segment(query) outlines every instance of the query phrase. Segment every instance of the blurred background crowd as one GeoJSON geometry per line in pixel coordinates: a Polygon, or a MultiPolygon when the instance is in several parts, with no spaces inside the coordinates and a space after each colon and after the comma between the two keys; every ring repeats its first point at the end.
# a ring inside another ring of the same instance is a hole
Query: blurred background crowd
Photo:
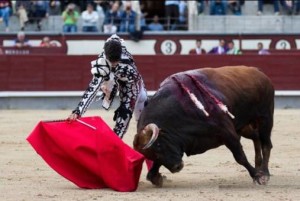
{"type": "Polygon", "coordinates": [[[80,0],[0,0],[0,24],[3,28],[0,32],[21,31],[27,30],[32,31],[54,30],[50,27],[50,23],[61,26],[58,28],[63,32],[102,32],[106,33],[125,32],[133,33],[138,35],[140,31],[188,30],[188,14],[193,13],[197,15],[231,15],[240,16],[250,11],[254,15],[264,15],[264,5],[271,5],[274,10],[273,15],[298,15],[300,10],[300,0],[254,0],[255,4],[251,4],[247,9],[245,0],[197,0],[193,1],[181,0],[166,0],[158,1],[142,0],[132,1],[80,0]],[[12,23],[11,20],[17,20],[19,23],[12,23]]]}

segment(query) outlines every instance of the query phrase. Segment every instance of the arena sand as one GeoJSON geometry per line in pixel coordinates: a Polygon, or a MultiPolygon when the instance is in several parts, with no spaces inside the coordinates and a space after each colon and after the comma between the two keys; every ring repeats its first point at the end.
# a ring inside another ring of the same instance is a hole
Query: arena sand
{"type": "MultiPolygon", "coordinates": [[[[300,200],[300,110],[292,109],[276,110],[272,138],[274,147],[272,151],[270,162],[270,171],[272,175],[267,186],[254,185],[246,169],[236,163],[231,153],[226,147],[222,146],[214,150],[210,150],[203,154],[184,158],[185,166],[181,172],[172,175],[166,168],[161,168],[161,172],[168,177],[162,188],[156,188],[145,179],[147,170],[144,164],[139,186],[136,192],[124,193],[117,192],[110,189],[91,190],[81,189],[52,170],[33,149],[25,139],[40,120],[62,119],[67,117],[71,111],[63,110],[0,110],[0,163],[1,167],[0,184],[0,201],[33,201],[48,200],[79,201],[107,200],[130,201],[137,200],[158,201],[189,200],[193,201],[200,200],[239,200],[272,201],[291,200],[296,201],[300,200]]],[[[113,111],[107,112],[103,110],[89,110],[85,116],[100,116],[112,127],[114,123],[112,119],[113,111]]],[[[242,143],[249,160],[253,165],[254,157],[254,149],[251,141],[242,138],[242,143]]],[[[125,142],[131,146],[135,132],[136,122],[132,121],[128,132],[124,138],[125,142]]]]}

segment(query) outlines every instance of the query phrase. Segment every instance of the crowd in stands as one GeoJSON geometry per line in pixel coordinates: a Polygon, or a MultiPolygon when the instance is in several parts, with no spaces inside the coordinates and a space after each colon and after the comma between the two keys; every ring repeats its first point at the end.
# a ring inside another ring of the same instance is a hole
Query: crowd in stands
{"type": "MultiPolygon", "coordinates": [[[[189,52],[190,55],[202,55],[206,54],[217,55],[240,55],[243,53],[242,52],[239,48],[235,46],[234,42],[232,40],[227,42],[223,39],[221,39],[219,40],[219,44],[208,51],[207,51],[203,48],[202,47],[202,41],[198,39],[199,40],[196,40],[195,48],[192,48],[189,52]]],[[[264,49],[263,44],[262,42],[258,42],[257,45],[257,54],[260,55],[268,55],[271,53],[266,49],[264,49]]]]}
{"type": "MultiPolygon", "coordinates": [[[[15,15],[19,18],[20,30],[25,31],[28,24],[36,24],[36,31],[43,31],[42,20],[50,16],[60,16],[63,23],[62,32],[103,32],[107,33],[124,32],[134,33],[138,31],[187,30],[188,19],[188,4],[193,1],[181,0],[164,0],[164,7],[165,11],[163,15],[156,13],[148,17],[148,13],[145,9],[145,0],[128,1],[88,0],[83,1],[81,0],[0,0],[0,23],[4,24],[6,32],[9,32],[9,22],[10,16],[15,15]],[[82,21],[81,28],[79,31],[78,21],[82,21]]],[[[198,14],[206,12],[211,15],[226,15],[230,14],[237,15],[242,15],[242,7],[245,3],[245,0],[194,0],[198,14]]],[[[272,3],[274,6],[274,14],[278,15],[284,11],[288,14],[299,14],[300,8],[300,0],[257,0],[257,15],[263,15],[263,8],[265,3],[272,3]]]]}

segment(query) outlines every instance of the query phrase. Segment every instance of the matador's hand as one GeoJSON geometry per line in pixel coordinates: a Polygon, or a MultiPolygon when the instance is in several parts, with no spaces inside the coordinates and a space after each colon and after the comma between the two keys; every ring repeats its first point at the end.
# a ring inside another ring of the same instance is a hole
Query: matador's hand
{"type": "Polygon", "coordinates": [[[71,123],[72,122],[79,118],[79,115],[78,114],[72,113],[72,115],[71,113],[67,119],[67,121],[71,123]]]}

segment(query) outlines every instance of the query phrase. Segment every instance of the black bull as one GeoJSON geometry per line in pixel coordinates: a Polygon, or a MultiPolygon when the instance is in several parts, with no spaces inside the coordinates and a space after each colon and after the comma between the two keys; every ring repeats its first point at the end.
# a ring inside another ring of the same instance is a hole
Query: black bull
{"type": "Polygon", "coordinates": [[[133,142],[134,148],[154,162],[152,167],[147,174],[147,179],[151,181],[154,185],[162,186],[163,180],[159,170],[161,165],[165,166],[172,173],[180,171],[183,167],[182,157],[185,152],[187,156],[203,153],[208,150],[224,145],[231,151],[236,161],[247,169],[253,180],[260,184],[266,184],[269,178],[269,174],[268,164],[272,147],[271,139],[271,132],[273,125],[274,101],[274,88],[269,78],[255,67],[235,66],[234,67],[206,68],[177,73],[164,80],[156,93],[149,101],[142,113],[138,122],[137,133],[133,142]],[[240,136],[253,140],[255,153],[255,168],[250,164],[247,159],[240,142],[240,136]],[[199,103],[203,105],[204,109],[199,106],[199,103]],[[223,111],[221,108],[223,102],[223,111]],[[226,105],[229,112],[226,111],[226,105]]]}

